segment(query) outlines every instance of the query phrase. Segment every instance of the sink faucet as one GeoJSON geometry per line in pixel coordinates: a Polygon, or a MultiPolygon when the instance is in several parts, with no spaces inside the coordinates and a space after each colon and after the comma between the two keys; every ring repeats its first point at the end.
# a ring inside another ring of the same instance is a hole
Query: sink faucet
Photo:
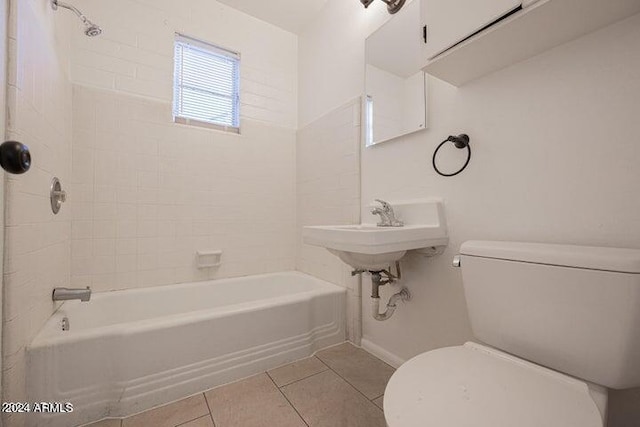
{"type": "Polygon", "coordinates": [[[382,207],[376,207],[371,210],[372,215],[380,215],[381,221],[377,223],[377,226],[382,227],[401,227],[405,224],[395,217],[395,213],[392,206],[388,202],[378,199],[374,200],[380,203],[382,207]]]}
{"type": "Polygon", "coordinates": [[[52,294],[52,300],[55,301],[73,300],[77,299],[81,301],[86,302],[90,300],[91,296],[91,290],[89,286],[85,289],[55,288],[52,294]]]}

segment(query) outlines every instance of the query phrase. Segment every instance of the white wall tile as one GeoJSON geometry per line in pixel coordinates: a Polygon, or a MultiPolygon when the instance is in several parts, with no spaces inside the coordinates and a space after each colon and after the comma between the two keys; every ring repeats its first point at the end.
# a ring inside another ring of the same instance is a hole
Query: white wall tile
{"type": "Polygon", "coordinates": [[[131,286],[148,286],[272,271],[295,266],[295,131],[250,121],[245,122],[243,134],[232,136],[227,146],[227,136],[219,132],[172,124],[170,115],[162,113],[168,109],[167,103],[75,85],[73,100],[79,117],[84,117],[87,111],[79,106],[85,102],[98,113],[95,118],[95,132],[74,132],[82,141],[74,151],[76,164],[72,172],[80,197],[76,198],[72,190],[72,207],[79,212],[72,220],[73,248],[87,247],[85,241],[91,241],[91,252],[73,251],[72,282],[84,280],[96,290],[121,289],[131,286]],[[225,265],[219,269],[200,271],[195,266],[195,250],[223,249],[225,265]],[[116,124],[126,120],[136,142],[141,142],[142,149],[135,144],[122,147],[120,140],[131,140],[130,136],[119,132],[116,124]],[[122,117],[121,111],[132,112],[132,117],[122,117]],[[128,284],[118,282],[118,277],[125,277],[128,284]],[[157,274],[161,270],[169,274],[157,274]]]}
{"type": "Polygon", "coordinates": [[[89,39],[80,32],[72,34],[71,74],[73,82],[89,86],[116,90],[159,100],[171,101],[172,93],[174,33],[179,32],[242,53],[241,65],[242,117],[278,126],[295,129],[297,124],[297,36],[212,0],[207,2],[191,0],[178,3],[165,1],[143,3],[133,0],[123,0],[116,9],[108,3],[79,0],[77,5],[103,27],[102,37],[89,39]]]}
{"type": "MultiPolygon", "coordinates": [[[[29,145],[34,163],[27,174],[7,177],[5,234],[7,243],[5,250],[3,333],[3,400],[19,401],[27,399],[25,387],[25,348],[57,306],[50,299],[52,287],[69,285],[71,263],[71,214],[68,202],[57,217],[50,210],[47,193],[53,176],[59,176],[66,191],[70,189],[72,161],[71,144],[72,135],[71,120],[72,112],[71,87],[67,78],[67,55],[59,46],[69,42],[66,30],[56,32],[57,21],[67,26],[68,20],[55,21],[52,10],[33,0],[23,1],[10,1],[9,79],[8,96],[8,136],[29,145]]],[[[25,418],[2,414],[6,426],[21,426],[25,418]]]]}
{"type": "MultiPolygon", "coordinates": [[[[358,148],[360,144],[359,122],[353,117],[359,117],[360,99],[358,98],[336,110],[329,113],[298,131],[296,150],[296,198],[297,202],[296,219],[297,226],[296,267],[299,270],[347,288],[351,296],[358,288],[349,272],[350,268],[323,248],[307,245],[302,242],[302,227],[306,225],[353,224],[360,222],[360,188],[359,183],[360,169],[358,161],[343,161],[346,152],[357,158],[358,148]]],[[[360,299],[348,298],[348,332],[351,340],[358,340],[357,309],[360,299]]]]}

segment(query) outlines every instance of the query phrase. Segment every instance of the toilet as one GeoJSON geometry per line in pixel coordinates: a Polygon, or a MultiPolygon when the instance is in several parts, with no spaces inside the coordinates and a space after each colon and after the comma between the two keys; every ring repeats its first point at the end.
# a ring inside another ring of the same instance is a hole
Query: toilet
{"type": "Polygon", "coordinates": [[[442,348],[421,354],[409,360],[394,373],[385,390],[384,411],[388,427],[602,427],[606,425],[607,409],[607,388],[622,389],[640,386],[640,250],[510,242],[468,241],[461,246],[460,264],[470,320],[474,335],[481,343],[469,342],[461,346],[442,348]]]}

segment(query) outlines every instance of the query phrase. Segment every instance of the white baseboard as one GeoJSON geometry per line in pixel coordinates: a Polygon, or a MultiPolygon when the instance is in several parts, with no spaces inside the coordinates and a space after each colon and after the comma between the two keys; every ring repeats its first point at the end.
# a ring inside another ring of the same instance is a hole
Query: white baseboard
{"type": "Polygon", "coordinates": [[[392,353],[363,337],[361,340],[361,347],[373,355],[377,357],[390,365],[395,368],[400,367],[406,360],[392,353]]]}

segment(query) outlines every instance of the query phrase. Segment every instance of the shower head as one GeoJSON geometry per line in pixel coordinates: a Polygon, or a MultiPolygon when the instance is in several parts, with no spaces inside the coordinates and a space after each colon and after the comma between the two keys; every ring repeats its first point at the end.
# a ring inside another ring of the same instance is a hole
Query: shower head
{"type": "Polygon", "coordinates": [[[56,10],[60,7],[67,9],[73,12],[82,22],[85,26],[85,35],[92,37],[98,36],[102,33],[102,29],[97,25],[92,22],[81,12],[74,6],[66,3],[61,2],[57,0],[50,0],[52,9],[56,10]]]}
{"type": "Polygon", "coordinates": [[[86,26],[85,32],[84,32],[86,36],[91,37],[99,36],[102,32],[102,30],[99,26],[92,23],[86,26]]]}
{"type": "MultiPolygon", "coordinates": [[[[390,14],[394,14],[398,12],[403,6],[405,4],[406,0],[382,0],[386,5],[387,3],[387,9],[390,14]]],[[[366,9],[374,0],[360,0],[366,9]]]]}

